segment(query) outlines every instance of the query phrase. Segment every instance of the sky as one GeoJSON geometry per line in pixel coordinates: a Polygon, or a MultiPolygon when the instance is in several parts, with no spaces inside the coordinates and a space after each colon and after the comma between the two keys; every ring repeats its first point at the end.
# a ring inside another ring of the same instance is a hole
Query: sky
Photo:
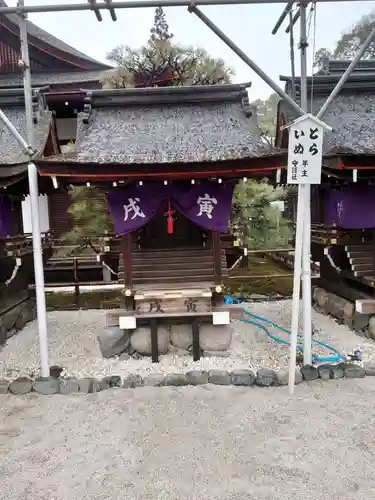
{"type": "MultiPolygon", "coordinates": [[[[153,22],[154,9],[117,9],[117,23],[111,20],[109,13],[102,11],[104,21],[99,24],[93,12],[67,12],[47,13],[30,15],[29,19],[55,36],[90,56],[104,62],[109,51],[117,45],[124,44],[137,48],[146,42],[153,22]]],[[[285,33],[285,23],[275,36],[271,34],[272,29],[283,9],[281,3],[264,5],[218,6],[200,7],[202,11],[275,81],[279,82],[279,75],[290,75],[290,66],[289,35],[285,33]]],[[[236,73],[234,81],[239,83],[252,82],[249,92],[251,101],[258,98],[265,99],[273,90],[265,83],[244,63],[193,14],[188,13],[186,7],[164,8],[171,31],[175,36],[175,41],[184,44],[203,47],[214,57],[221,57],[236,73]]],[[[336,1],[332,3],[319,3],[316,9],[316,30],[312,20],[309,32],[309,73],[311,73],[313,48],[327,47],[333,49],[342,32],[353,25],[364,15],[375,9],[375,1],[348,1],[339,3],[336,1]]],[[[84,3],[84,0],[25,0],[25,5],[62,4],[84,3]]],[[[299,24],[296,24],[296,65],[298,70],[299,52],[297,48],[299,24]]],[[[8,6],[15,6],[18,0],[8,0],[8,6]]]]}

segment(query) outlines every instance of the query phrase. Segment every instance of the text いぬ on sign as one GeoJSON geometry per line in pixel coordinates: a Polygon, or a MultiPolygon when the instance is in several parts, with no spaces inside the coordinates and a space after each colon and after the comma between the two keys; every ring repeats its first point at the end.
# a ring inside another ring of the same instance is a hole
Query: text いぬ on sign
{"type": "Polygon", "coordinates": [[[322,123],[311,115],[305,115],[290,125],[289,132],[288,166],[287,179],[287,184],[321,184],[322,155],[323,139],[324,127],[322,123]]]}

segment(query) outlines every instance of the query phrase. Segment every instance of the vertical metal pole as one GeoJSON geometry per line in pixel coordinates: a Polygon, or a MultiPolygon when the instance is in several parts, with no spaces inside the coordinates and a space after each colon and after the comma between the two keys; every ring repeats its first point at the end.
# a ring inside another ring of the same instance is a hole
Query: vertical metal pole
{"type": "MultiPolygon", "coordinates": [[[[299,321],[299,314],[300,292],[302,268],[303,250],[305,239],[304,223],[307,217],[306,214],[310,208],[306,205],[308,193],[307,185],[299,184],[298,189],[297,215],[295,247],[293,290],[292,315],[291,328],[290,350],[289,369],[289,392],[293,396],[295,383],[296,357],[299,321]]],[[[306,111],[307,107],[307,93],[306,82],[307,78],[306,67],[306,4],[301,2],[300,8],[301,18],[301,86],[300,90],[301,94],[301,109],[306,111]]]]}
{"type": "MultiPolygon", "coordinates": [[[[32,226],[33,248],[34,268],[36,291],[37,313],[40,353],[41,377],[49,377],[50,373],[48,357],[48,343],[47,330],[46,307],[44,284],[44,276],[42,250],[39,214],[38,176],[36,167],[34,163],[29,163],[28,172],[30,199],[32,226]]],[[[27,126],[27,139],[30,146],[35,149],[35,139],[32,108],[32,95],[31,76],[27,34],[26,14],[19,14],[20,21],[19,25],[20,29],[21,53],[23,64],[23,72],[25,103],[25,107],[27,126]]],[[[18,5],[24,7],[24,0],[19,0],[18,5]]]]}
{"type": "MultiPolygon", "coordinates": [[[[303,185],[304,193],[304,215],[303,234],[302,257],[302,282],[303,292],[302,296],[303,304],[303,321],[304,343],[304,354],[303,359],[305,364],[312,364],[312,356],[311,347],[312,339],[311,296],[311,263],[310,259],[311,247],[311,188],[309,184],[303,185]]],[[[301,98],[301,107],[304,111],[308,112],[307,83],[307,39],[306,26],[307,22],[306,17],[306,4],[301,3],[300,8],[300,34],[301,38],[300,42],[301,58],[301,82],[300,86],[301,98]]]]}

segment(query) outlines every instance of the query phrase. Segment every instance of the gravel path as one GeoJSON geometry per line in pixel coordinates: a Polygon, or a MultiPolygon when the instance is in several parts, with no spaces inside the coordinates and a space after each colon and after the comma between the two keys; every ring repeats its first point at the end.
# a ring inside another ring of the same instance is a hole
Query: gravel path
{"type": "MultiPolygon", "coordinates": [[[[191,354],[177,353],[161,356],[159,364],[152,364],[150,358],[136,360],[102,359],[96,336],[105,326],[105,311],[96,311],[58,312],[49,313],[48,318],[50,365],[56,364],[64,367],[68,376],[82,377],[86,376],[103,377],[109,375],[125,376],[132,373],[146,374],[152,372],[185,372],[192,369],[201,369],[206,370],[218,368],[230,370],[237,368],[256,368],[260,366],[275,368],[287,366],[289,353],[288,348],[271,340],[259,328],[236,321],[232,321],[233,339],[229,358],[203,358],[198,362],[193,362],[191,354]]],[[[22,375],[37,375],[39,370],[39,352],[36,321],[26,326],[24,330],[10,339],[0,353],[0,378],[15,378],[22,375]]],[[[313,322],[316,333],[314,337],[329,343],[343,352],[349,353],[359,346],[362,349],[365,361],[375,361],[375,342],[360,337],[346,327],[338,324],[328,317],[319,314],[313,311],[313,322]]],[[[249,310],[255,314],[264,316],[282,326],[290,329],[291,315],[291,300],[286,301],[255,303],[249,306],[249,310]]],[[[274,335],[288,339],[286,334],[273,330],[274,335]]],[[[326,350],[316,349],[314,345],[315,353],[328,354],[326,350]]]]}
{"type": "Polygon", "coordinates": [[[209,386],[196,388],[144,388],[132,390],[111,390],[91,395],[63,396],[58,395],[50,397],[33,394],[24,397],[0,396],[0,500],[201,500],[367,500],[374,497],[375,479],[373,466],[375,450],[373,402],[375,398],[374,378],[346,380],[297,385],[294,400],[289,399],[287,388],[259,389],[209,386]]]}

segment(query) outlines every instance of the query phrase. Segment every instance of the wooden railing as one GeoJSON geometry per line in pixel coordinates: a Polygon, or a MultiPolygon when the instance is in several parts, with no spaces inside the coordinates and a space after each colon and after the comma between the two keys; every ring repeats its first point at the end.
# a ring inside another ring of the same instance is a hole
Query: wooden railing
{"type": "MultiPolygon", "coordinates": [[[[7,257],[5,256],[14,257],[21,257],[26,254],[32,252],[32,234],[25,234],[24,235],[10,236],[11,237],[0,238],[0,257],[7,257]]],[[[42,248],[51,248],[52,244],[51,237],[51,233],[47,232],[42,234],[42,248]]]]}
{"type": "Polygon", "coordinates": [[[323,245],[345,245],[366,243],[366,242],[370,243],[373,239],[373,229],[344,229],[331,226],[317,225],[312,225],[311,232],[311,241],[314,243],[319,243],[323,245]]]}

